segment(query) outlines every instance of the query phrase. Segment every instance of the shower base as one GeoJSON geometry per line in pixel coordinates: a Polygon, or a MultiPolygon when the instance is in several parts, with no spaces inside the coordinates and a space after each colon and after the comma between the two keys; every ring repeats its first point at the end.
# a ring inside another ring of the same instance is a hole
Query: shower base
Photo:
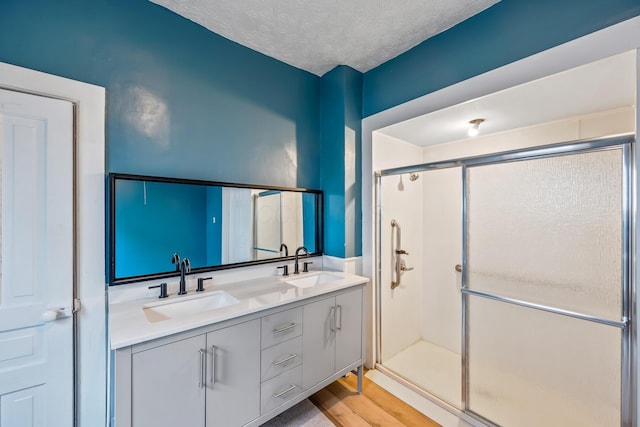
{"type": "Polygon", "coordinates": [[[441,399],[459,408],[461,404],[461,358],[460,354],[455,353],[427,341],[421,339],[382,363],[385,367],[419,387],[432,393],[441,399]]]}
{"type": "MultiPolygon", "coordinates": [[[[494,383],[502,385],[499,390],[494,389],[491,394],[475,394],[474,407],[482,408],[498,415],[504,425],[516,425],[520,427],[536,427],[543,424],[552,427],[584,427],[619,426],[619,402],[608,402],[602,401],[587,403],[574,396],[564,395],[553,389],[541,390],[534,385],[522,388],[521,379],[517,376],[486,365],[478,368],[478,376],[481,383],[488,384],[494,383]],[[543,406],[542,416],[537,419],[543,406]],[[541,407],[540,401],[546,402],[541,407]],[[523,414],[530,415],[523,419],[523,414]],[[545,419],[544,424],[539,419],[545,419]]],[[[461,408],[461,358],[459,354],[447,350],[428,341],[420,340],[383,362],[382,366],[410,383],[457,408],[461,408]]],[[[399,384],[389,386],[389,381],[378,379],[385,374],[377,374],[376,378],[369,376],[372,380],[397,395],[399,384]]],[[[456,423],[438,421],[432,411],[427,411],[417,408],[428,416],[445,425],[459,425],[456,423]]],[[[457,414],[472,424],[481,426],[464,415],[457,414]]]]}

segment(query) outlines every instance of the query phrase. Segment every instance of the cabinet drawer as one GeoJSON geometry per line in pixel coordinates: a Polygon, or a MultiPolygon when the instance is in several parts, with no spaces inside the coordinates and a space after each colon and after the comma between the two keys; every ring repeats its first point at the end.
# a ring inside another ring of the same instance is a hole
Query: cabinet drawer
{"type": "Polygon", "coordinates": [[[276,408],[302,392],[302,366],[298,366],[282,374],[263,383],[261,387],[261,414],[263,415],[276,408]]]}
{"type": "Polygon", "coordinates": [[[261,364],[261,381],[265,381],[281,373],[299,365],[302,363],[302,337],[300,336],[271,347],[262,351],[261,364]]]}
{"type": "Polygon", "coordinates": [[[302,307],[299,307],[270,315],[262,318],[262,337],[261,339],[262,349],[270,347],[274,345],[298,336],[302,334],[302,307]]]}

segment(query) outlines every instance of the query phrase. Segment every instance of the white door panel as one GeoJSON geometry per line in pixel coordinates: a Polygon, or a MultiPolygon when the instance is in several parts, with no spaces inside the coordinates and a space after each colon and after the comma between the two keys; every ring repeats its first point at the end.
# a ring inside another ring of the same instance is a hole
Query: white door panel
{"type": "Polygon", "coordinates": [[[1,425],[32,427],[45,425],[43,404],[45,400],[43,397],[46,392],[46,385],[40,385],[31,388],[3,395],[0,399],[0,421],[1,425]]]}
{"type": "Polygon", "coordinates": [[[8,91],[0,90],[0,156],[1,160],[0,187],[1,198],[0,297],[0,427],[27,426],[73,426],[73,321],[71,315],[73,291],[73,106],[69,102],[8,91]]]}

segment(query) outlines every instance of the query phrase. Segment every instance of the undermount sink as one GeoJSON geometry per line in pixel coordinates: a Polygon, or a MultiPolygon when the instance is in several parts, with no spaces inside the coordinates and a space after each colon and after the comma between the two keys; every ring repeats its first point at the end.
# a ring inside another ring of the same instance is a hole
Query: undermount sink
{"type": "Polygon", "coordinates": [[[174,318],[187,316],[213,310],[225,307],[239,303],[239,301],[224,291],[214,291],[206,295],[184,300],[179,299],[167,302],[157,302],[144,305],[143,309],[145,316],[149,322],[156,322],[174,318]]]}
{"type": "Polygon", "coordinates": [[[295,286],[299,288],[307,288],[335,281],[341,280],[344,278],[338,275],[324,272],[321,273],[285,280],[285,283],[295,286]]]}

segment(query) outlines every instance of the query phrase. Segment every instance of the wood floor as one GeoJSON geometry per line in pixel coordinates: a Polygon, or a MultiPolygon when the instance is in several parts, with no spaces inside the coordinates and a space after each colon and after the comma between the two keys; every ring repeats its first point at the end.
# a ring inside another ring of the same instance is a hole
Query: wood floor
{"type": "Polygon", "coordinates": [[[362,395],[357,395],[357,375],[350,374],[314,394],[309,398],[337,427],[365,427],[370,426],[399,427],[403,426],[414,427],[438,427],[441,426],[365,377],[363,384],[363,391],[362,395]]]}

